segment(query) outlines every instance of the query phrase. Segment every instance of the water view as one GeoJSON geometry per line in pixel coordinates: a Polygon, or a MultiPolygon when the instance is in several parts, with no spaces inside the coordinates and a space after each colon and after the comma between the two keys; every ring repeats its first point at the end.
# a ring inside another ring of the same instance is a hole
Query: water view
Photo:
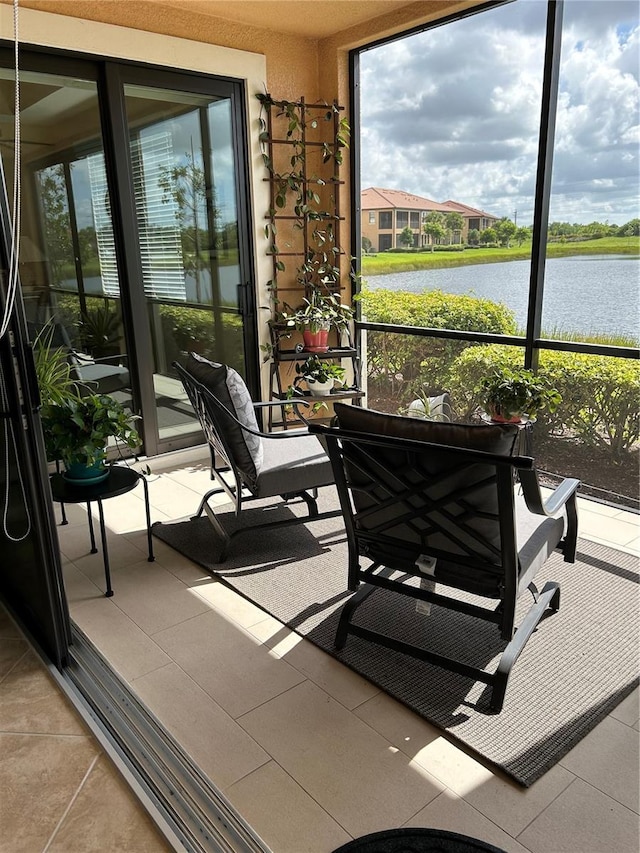
{"type": "MultiPolygon", "coordinates": [[[[586,256],[547,259],[542,325],[547,335],[578,331],[585,335],[622,335],[640,343],[640,259],[622,255],[590,255],[586,256]]],[[[448,293],[473,295],[504,303],[515,313],[517,324],[525,328],[530,269],[529,260],[522,260],[442,269],[413,271],[372,276],[367,279],[367,288],[414,292],[420,292],[439,289],[448,293]]]]}

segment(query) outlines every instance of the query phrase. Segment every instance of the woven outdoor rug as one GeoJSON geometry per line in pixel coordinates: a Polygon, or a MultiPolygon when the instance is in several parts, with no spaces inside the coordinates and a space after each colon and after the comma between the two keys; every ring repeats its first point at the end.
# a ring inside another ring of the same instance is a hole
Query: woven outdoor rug
{"type": "MultiPolygon", "coordinates": [[[[153,525],[153,534],[219,578],[255,604],[339,660],[525,786],[529,786],[560,759],[630,692],[638,681],[638,641],[639,631],[638,558],[580,539],[576,564],[565,563],[560,554],[554,554],[537,577],[540,589],[548,579],[561,584],[560,611],[543,620],[527,644],[510,677],[503,711],[498,715],[488,713],[489,689],[484,685],[350,635],[342,652],[335,652],[333,643],[340,607],[350,595],[346,588],[347,550],[341,518],[267,531],[247,532],[233,541],[224,564],[214,562],[220,544],[209,520],[205,518],[153,525]]],[[[417,612],[415,600],[379,589],[357,610],[356,622],[478,665],[494,665],[504,646],[494,625],[432,605],[429,617],[417,612]]],[[[260,510],[248,509],[241,513],[243,527],[266,520],[260,510]]],[[[268,512],[274,519],[303,511],[286,507],[268,512]]],[[[219,512],[223,525],[230,528],[239,523],[229,514],[219,512]]],[[[526,612],[531,600],[528,593],[521,596],[521,608],[526,612]]]]}

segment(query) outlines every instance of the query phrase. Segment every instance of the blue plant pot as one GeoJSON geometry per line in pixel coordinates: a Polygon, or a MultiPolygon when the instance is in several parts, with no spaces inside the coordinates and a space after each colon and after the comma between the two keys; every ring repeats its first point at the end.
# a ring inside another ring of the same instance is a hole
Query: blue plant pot
{"type": "Polygon", "coordinates": [[[64,479],[75,485],[92,485],[104,481],[109,475],[109,469],[102,461],[93,465],[87,465],[81,462],[67,463],[65,472],[63,474],[64,479]]]}

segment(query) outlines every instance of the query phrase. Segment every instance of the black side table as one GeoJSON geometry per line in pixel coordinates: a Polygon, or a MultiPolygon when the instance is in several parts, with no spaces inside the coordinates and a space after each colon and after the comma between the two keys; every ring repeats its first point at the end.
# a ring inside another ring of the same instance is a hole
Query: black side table
{"type": "Polygon", "coordinates": [[[95,501],[98,505],[100,530],[103,554],[107,597],[113,596],[102,501],[125,494],[135,488],[140,481],[143,482],[147,529],[149,562],[153,562],[155,558],[153,552],[148,485],[144,477],[132,468],[112,466],[108,477],[100,483],[85,485],[79,485],[68,482],[61,473],[57,473],[50,476],[51,491],[53,500],[62,504],[71,503],[87,503],[87,510],[92,554],[97,552],[90,504],[95,501]]]}

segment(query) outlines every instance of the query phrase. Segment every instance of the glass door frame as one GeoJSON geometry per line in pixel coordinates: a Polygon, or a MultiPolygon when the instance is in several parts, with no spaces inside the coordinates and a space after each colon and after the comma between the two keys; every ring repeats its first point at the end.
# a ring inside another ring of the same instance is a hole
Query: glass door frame
{"type": "Polygon", "coordinates": [[[99,102],[105,106],[103,122],[107,176],[112,189],[112,209],[117,212],[113,223],[118,257],[123,265],[120,271],[123,281],[128,280],[127,295],[129,302],[126,321],[132,323],[127,335],[134,347],[133,357],[138,369],[135,377],[143,416],[142,433],[146,455],[151,456],[193,444],[193,440],[188,437],[159,440],[153,379],[153,354],[150,330],[138,324],[133,335],[133,318],[146,316],[147,308],[143,285],[142,266],[138,250],[138,232],[134,194],[134,180],[129,149],[129,132],[126,113],[124,88],[126,84],[179,91],[200,95],[216,95],[230,98],[232,108],[232,131],[234,159],[236,166],[235,182],[238,219],[239,262],[241,277],[239,300],[239,315],[243,318],[246,382],[252,394],[259,396],[258,349],[255,303],[255,287],[251,259],[253,251],[252,231],[249,214],[249,180],[247,156],[247,124],[244,109],[244,84],[240,81],[220,77],[212,78],[180,71],[152,68],[118,62],[107,62],[104,66],[104,97],[99,102]]]}
{"type": "MultiPolygon", "coordinates": [[[[147,316],[138,241],[133,176],[129,151],[129,133],[125,106],[124,85],[129,84],[179,91],[197,95],[226,97],[230,99],[238,224],[238,247],[240,274],[238,313],[242,318],[245,379],[254,399],[260,399],[260,383],[255,274],[253,262],[254,246],[251,207],[245,84],[242,80],[95,56],[80,56],[61,51],[23,47],[20,61],[22,70],[57,76],[76,77],[96,83],[106,170],[110,198],[123,324],[130,369],[134,412],[143,415],[139,427],[143,443],[143,453],[148,457],[200,443],[199,428],[195,419],[192,432],[165,440],[159,439],[153,377],[154,364],[151,331],[145,323],[135,322],[134,318],[147,316]]],[[[13,69],[14,51],[5,43],[0,42],[0,66],[13,69]]]]}

